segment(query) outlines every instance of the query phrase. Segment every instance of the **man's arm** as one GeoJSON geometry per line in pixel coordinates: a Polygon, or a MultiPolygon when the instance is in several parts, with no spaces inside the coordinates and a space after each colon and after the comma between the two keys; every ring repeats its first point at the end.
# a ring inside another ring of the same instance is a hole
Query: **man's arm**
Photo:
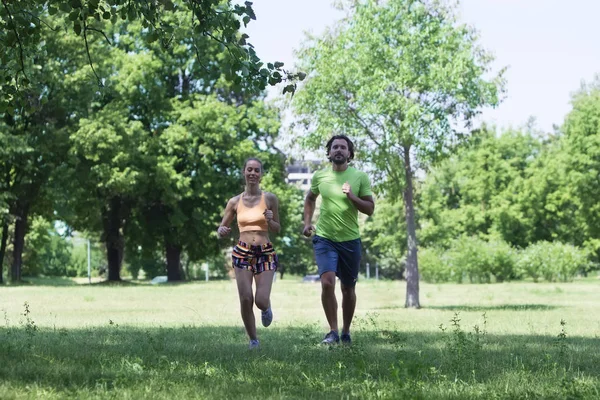
{"type": "Polygon", "coordinates": [[[342,191],[346,194],[347,198],[351,201],[360,212],[370,216],[373,214],[375,205],[372,195],[368,195],[360,197],[357,196],[352,192],[351,187],[347,181],[342,187],[342,191]]]}
{"type": "Polygon", "coordinates": [[[304,206],[304,227],[303,232],[304,236],[310,237],[315,230],[314,226],[312,224],[312,218],[314,214],[316,204],[316,200],[318,195],[314,193],[309,189],[309,190],[305,199],[304,206]]]}

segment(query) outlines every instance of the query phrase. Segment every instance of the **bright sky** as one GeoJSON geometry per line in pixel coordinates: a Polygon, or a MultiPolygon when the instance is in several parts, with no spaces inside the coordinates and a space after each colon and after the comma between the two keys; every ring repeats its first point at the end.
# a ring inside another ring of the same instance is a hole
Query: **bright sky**
{"type": "MultiPolygon", "coordinates": [[[[507,65],[507,94],[502,104],[495,110],[485,110],[481,118],[502,128],[523,126],[530,116],[537,117],[537,127],[549,132],[554,124],[561,124],[570,107],[570,94],[579,88],[582,81],[591,81],[596,73],[600,73],[600,24],[597,19],[600,14],[600,0],[461,0],[461,19],[474,27],[481,33],[480,44],[496,55],[495,70],[507,65]]],[[[305,30],[317,35],[342,15],[333,8],[330,0],[255,0],[253,6],[257,19],[248,26],[247,32],[260,57],[267,61],[283,61],[287,67],[293,67],[295,59],[293,54],[303,40],[305,30]]]]}

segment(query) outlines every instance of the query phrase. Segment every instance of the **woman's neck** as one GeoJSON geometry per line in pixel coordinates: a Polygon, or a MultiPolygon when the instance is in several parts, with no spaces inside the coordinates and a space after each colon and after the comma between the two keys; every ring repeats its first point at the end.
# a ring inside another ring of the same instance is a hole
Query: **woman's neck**
{"type": "Polygon", "coordinates": [[[262,193],[258,184],[246,184],[245,190],[245,194],[250,196],[254,196],[259,195],[262,193]]]}

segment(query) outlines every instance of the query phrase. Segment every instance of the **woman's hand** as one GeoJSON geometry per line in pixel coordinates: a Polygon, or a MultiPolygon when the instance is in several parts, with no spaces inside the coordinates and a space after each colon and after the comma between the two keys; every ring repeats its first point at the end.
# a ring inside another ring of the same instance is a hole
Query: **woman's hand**
{"type": "Polygon", "coordinates": [[[219,238],[222,238],[230,234],[231,232],[231,228],[224,226],[220,225],[217,230],[219,238]]]}
{"type": "Polygon", "coordinates": [[[273,221],[273,211],[269,209],[265,209],[265,212],[264,210],[263,214],[265,217],[268,224],[272,219],[273,221]]]}

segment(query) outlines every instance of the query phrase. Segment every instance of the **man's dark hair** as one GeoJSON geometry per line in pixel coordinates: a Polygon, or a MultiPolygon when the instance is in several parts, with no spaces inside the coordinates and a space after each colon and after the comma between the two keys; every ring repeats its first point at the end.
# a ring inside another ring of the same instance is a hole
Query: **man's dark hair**
{"type": "Polygon", "coordinates": [[[342,139],[346,141],[347,143],[350,154],[349,159],[348,157],[348,162],[354,158],[354,146],[353,142],[345,135],[341,134],[339,135],[335,135],[327,142],[326,147],[326,151],[327,157],[331,162],[330,153],[333,141],[337,139],[342,139]]]}

